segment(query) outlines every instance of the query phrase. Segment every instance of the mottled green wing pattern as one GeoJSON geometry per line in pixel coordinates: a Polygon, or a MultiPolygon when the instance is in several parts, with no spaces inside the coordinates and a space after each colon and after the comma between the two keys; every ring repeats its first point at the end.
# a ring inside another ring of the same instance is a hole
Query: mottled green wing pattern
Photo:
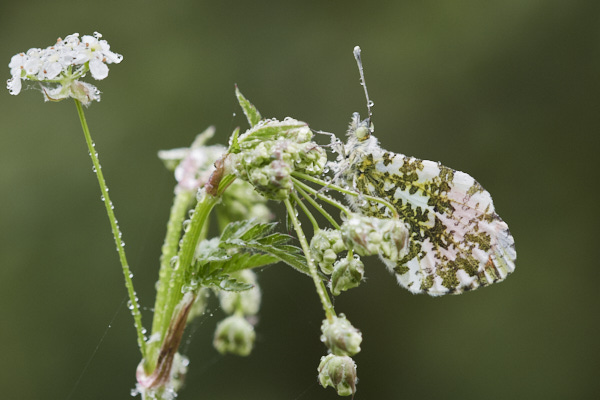
{"type": "MultiPolygon", "coordinates": [[[[388,266],[396,274],[399,284],[414,293],[426,293],[435,296],[451,293],[457,294],[502,280],[515,269],[516,252],[513,239],[505,222],[496,214],[490,194],[468,174],[450,169],[436,162],[418,159],[386,151],[380,148],[375,137],[371,136],[362,142],[351,136],[345,148],[347,156],[342,171],[342,177],[346,183],[361,193],[382,198],[392,203],[410,229],[409,254],[398,262],[388,266]]],[[[356,209],[370,216],[389,217],[391,212],[379,203],[369,202],[349,196],[356,209]]]]}

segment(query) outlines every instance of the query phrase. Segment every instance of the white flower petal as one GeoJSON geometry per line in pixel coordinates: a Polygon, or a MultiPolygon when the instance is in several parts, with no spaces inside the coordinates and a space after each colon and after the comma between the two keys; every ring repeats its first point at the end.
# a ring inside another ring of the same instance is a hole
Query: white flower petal
{"type": "Polygon", "coordinates": [[[49,64],[44,68],[46,77],[48,79],[53,79],[57,77],[62,71],[62,67],[60,63],[56,62],[54,62],[49,64]]]}
{"type": "Polygon", "coordinates": [[[7,88],[9,91],[11,95],[17,95],[20,93],[22,85],[21,84],[21,80],[19,76],[13,76],[11,79],[7,80],[7,88]]]}
{"type": "Polygon", "coordinates": [[[92,59],[91,61],[90,59],[89,65],[90,71],[93,77],[98,80],[101,80],[107,77],[108,75],[109,70],[107,66],[100,60],[96,59],[92,59]]]}

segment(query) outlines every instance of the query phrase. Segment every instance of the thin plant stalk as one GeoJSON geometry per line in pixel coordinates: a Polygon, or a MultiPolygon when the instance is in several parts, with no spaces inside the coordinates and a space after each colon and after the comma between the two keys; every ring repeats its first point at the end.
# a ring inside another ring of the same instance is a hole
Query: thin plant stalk
{"type": "Polygon", "coordinates": [[[95,149],[86,120],[81,102],[75,99],[75,103],[82,127],[86,142],[100,188],[103,200],[110,223],[123,273],[128,294],[130,307],[134,320],[135,327],[137,334],[137,340],[142,356],[145,357],[146,353],[146,344],[144,336],[144,329],[142,323],[140,309],[132,281],[132,276],[127,260],[122,239],[122,235],[119,229],[117,221],[114,212],[114,206],[110,199],[107,186],[103,175],[97,153],[95,149]]]}
{"type": "Polygon", "coordinates": [[[327,294],[325,286],[318,274],[316,266],[310,254],[310,248],[307,240],[296,214],[296,210],[289,199],[285,199],[284,202],[288,215],[291,220],[306,258],[310,273],[314,283],[318,295],[328,320],[332,320],[336,315],[332,302],[327,294]]]}

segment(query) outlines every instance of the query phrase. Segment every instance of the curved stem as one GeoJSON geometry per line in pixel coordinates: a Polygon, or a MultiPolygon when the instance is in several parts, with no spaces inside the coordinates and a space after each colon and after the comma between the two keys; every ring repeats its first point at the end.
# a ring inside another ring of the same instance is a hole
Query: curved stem
{"type": "Polygon", "coordinates": [[[295,188],[298,193],[304,198],[316,209],[328,220],[335,229],[340,229],[339,225],[335,219],[315,201],[307,192],[297,185],[295,188]]]}
{"type": "Polygon", "coordinates": [[[138,346],[144,358],[146,354],[146,345],[140,310],[136,295],[133,287],[132,276],[126,257],[124,247],[124,243],[121,239],[122,235],[119,229],[113,209],[114,207],[110,199],[107,186],[103,176],[100,163],[90,133],[83,110],[81,102],[74,99],[89,152],[91,158],[101,191],[103,200],[110,223],[121,265],[129,298],[130,308],[134,319],[134,323],[137,335],[138,346]]]}
{"type": "Polygon", "coordinates": [[[342,204],[338,201],[328,196],[323,194],[309,186],[304,183],[298,179],[294,177],[292,177],[293,182],[296,188],[302,189],[320,199],[330,204],[339,209],[348,215],[351,215],[351,210],[347,207],[342,204]]]}
{"type": "Polygon", "coordinates": [[[306,258],[310,273],[327,318],[329,320],[336,316],[334,308],[330,299],[327,294],[325,286],[322,280],[320,279],[315,265],[313,259],[310,254],[310,249],[305,235],[300,225],[300,223],[296,215],[296,211],[289,199],[285,199],[284,202],[288,215],[291,220],[297,235],[306,258]]]}
{"type": "Polygon", "coordinates": [[[292,174],[294,177],[303,179],[337,191],[351,196],[358,197],[360,196],[366,200],[379,203],[385,206],[391,211],[394,218],[399,218],[398,212],[392,204],[385,200],[381,198],[368,195],[354,191],[346,189],[337,185],[330,183],[326,182],[322,180],[306,174],[294,171],[292,174]]]}
{"type": "Polygon", "coordinates": [[[296,193],[292,193],[292,195],[295,201],[300,207],[304,213],[309,219],[312,225],[315,232],[319,230],[320,229],[317,222],[314,217],[310,211],[302,201],[302,200],[296,193]]]}

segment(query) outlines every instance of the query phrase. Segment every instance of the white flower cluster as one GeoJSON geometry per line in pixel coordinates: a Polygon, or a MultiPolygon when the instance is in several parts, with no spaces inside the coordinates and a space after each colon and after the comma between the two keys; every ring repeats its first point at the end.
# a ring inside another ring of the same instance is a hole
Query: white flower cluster
{"type": "Polygon", "coordinates": [[[12,96],[20,93],[22,86],[22,80],[28,80],[43,83],[42,88],[46,101],[58,101],[68,97],[72,97],[87,105],[94,100],[100,101],[99,91],[95,86],[78,80],[89,71],[94,79],[99,80],[106,78],[109,70],[107,64],[119,63],[124,59],[122,55],[110,51],[110,47],[106,40],[99,40],[103,36],[96,31],[93,36],[85,35],[80,38],[78,32],[68,36],[63,40],[59,38],[56,44],[45,49],[31,48],[25,53],[20,53],[12,57],[9,66],[12,77],[7,82],[7,88],[12,96]]]}

